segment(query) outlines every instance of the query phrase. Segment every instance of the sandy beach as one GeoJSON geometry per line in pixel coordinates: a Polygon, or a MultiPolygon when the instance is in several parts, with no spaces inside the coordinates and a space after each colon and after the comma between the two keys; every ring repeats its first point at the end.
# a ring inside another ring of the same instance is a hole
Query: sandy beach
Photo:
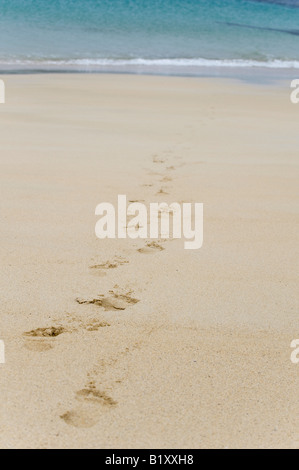
{"type": "Polygon", "coordinates": [[[5,342],[6,363],[0,365],[0,448],[299,448],[299,365],[292,364],[290,342],[299,336],[298,319],[298,223],[299,201],[298,132],[299,106],[291,104],[289,85],[256,85],[220,79],[89,74],[3,75],[6,87],[6,104],[0,106],[1,146],[0,156],[1,270],[0,339],[5,342]],[[200,250],[184,250],[182,240],[162,240],[150,247],[147,240],[117,239],[98,240],[95,235],[95,207],[102,202],[116,203],[118,193],[127,196],[128,201],[153,202],[204,203],[204,243],[200,250]]]}

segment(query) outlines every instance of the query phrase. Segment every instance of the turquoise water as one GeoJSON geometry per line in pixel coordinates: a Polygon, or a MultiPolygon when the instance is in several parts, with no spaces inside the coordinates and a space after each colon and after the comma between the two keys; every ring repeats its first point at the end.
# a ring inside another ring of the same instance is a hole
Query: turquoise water
{"type": "Polygon", "coordinates": [[[264,67],[280,69],[299,68],[299,0],[272,1],[225,0],[0,0],[0,71],[13,68],[17,69],[102,71],[109,70],[177,72],[186,73],[189,69],[193,73],[205,67],[242,67],[251,68],[264,67]]]}

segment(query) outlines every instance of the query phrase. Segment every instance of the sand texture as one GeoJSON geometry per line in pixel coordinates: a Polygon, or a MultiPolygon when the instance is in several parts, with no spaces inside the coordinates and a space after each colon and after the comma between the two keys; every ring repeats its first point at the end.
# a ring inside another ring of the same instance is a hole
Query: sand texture
{"type": "Polygon", "coordinates": [[[290,362],[290,342],[299,336],[298,306],[299,226],[298,143],[299,105],[291,105],[288,86],[259,86],[230,81],[184,78],[108,75],[6,75],[6,104],[0,106],[0,209],[1,219],[0,242],[0,339],[5,341],[7,363],[0,365],[0,448],[299,448],[299,366],[290,362]],[[129,202],[204,202],[204,242],[201,250],[184,250],[183,240],[97,239],[95,235],[95,206],[101,202],[116,203],[118,194],[126,195],[129,202]]]}

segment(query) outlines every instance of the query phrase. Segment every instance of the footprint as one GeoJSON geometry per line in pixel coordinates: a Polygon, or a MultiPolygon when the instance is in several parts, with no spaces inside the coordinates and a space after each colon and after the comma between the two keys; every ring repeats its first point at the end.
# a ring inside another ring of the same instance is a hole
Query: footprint
{"type": "MultiPolygon", "coordinates": [[[[68,325],[65,330],[69,333],[79,333],[85,330],[90,332],[97,331],[101,328],[110,327],[111,325],[106,321],[91,313],[91,315],[86,315],[86,312],[83,316],[76,313],[64,313],[64,323],[68,325]]],[[[35,337],[32,339],[36,341],[35,337]]],[[[41,340],[45,342],[45,339],[41,340]]],[[[54,341],[50,339],[49,341],[54,341]]]]}
{"type": "Polygon", "coordinates": [[[100,391],[93,387],[96,387],[92,385],[91,387],[85,388],[81,390],[76,393],[76,397],[78,400],[82,400],[87,401],[93,403],[97,403],[106,406],[116,406],[117,402],[112,398],[104,391],[100,391]]]}
{"type": "Polygon", "coordinates": [[[94,365],[92,369],[87,374],[85,385],[82,389],[76,392],[75,397],[77,404],[59,417],[68,425],[80,428],[90,428],[96,425],[101,419],[104,413],[111,412],[117,407],[118,403],[110,394],[110,390],[113,390],[115,386],[122,384],[125,379],[124,373],[126,369],[125,364],[127,364],[128,356],[134,352],[139,350],[144,342],[148,340],[149,336],[153,333],[154,329],[150,328],[142,332],[141,337],[136,336],[136,334],[132,335],[131,340],[131,344],[127,344],[127,337],[125,340],[123,346],[118,349],[113,355],[109,354],[94,365]]]}
{"type": "Polygon", "coordinates": [[[91,300],[87,300],[78,298],[76,299],[77,303],[82,304],[93,304],[102,307],[107,311],[120,310],[125,310],[126,308],[139,302],[139,300],[131,297],[131,291],[125,294],[119,294],[114,291],[109,291],[110,295],[106,297],[103,295],[99,295],[99,297],[91,300]]]}
{"type": "Polygon", "coordinates": [[[148,242],[145,247],[141,248],[137,250],[139,253],[146,254],[153,254],[160,251],[163,251],[165,248],[155,241],[151,242],[148,242]]]}
{"type": "Polygon", "coordinates": [[[174,180],[170,177],[166,176],[164,177],[159,181],[162,182],[170,182],[174,180]]]}
{"type": "Polygon", "coordinates": [[[161,164],[165,163],[165,160],[164,160],[159,157],[157,156],[159,155],[153,155],[153,163],[161,164]]]}
{"type": "Polygon", "coordinates": [[[50,341],[54,340],[52,339],[67,331],[62,327],[50,327],[46,328],[39,328],[23,333],[28,338],[24,344],[25,348],[31,351],[40,352],[50,351],[53,347],[53,343],[50,341]]]}
{"type": "Polygon", "coordinates": [[[68,425],[81,428],[90,428],[97,424],[101,417],[103,410],[103,408],[110,409],[116,406],[117,402],[104,391],[97,390],[92,382],[88,387],[81,390],[76,393],[76,399],[84,404],[80,407],[77,407],[72,410],[67,412],[60,416],[68,425]]]}
{"type": "Polygon", "coordinates": [[[90,407],[73,409],[60,416],[61,419],[65,421],[65,423],[71,426],[81,428],[90,428],[96,425],[100,419],[100,416],[96,409],[95,411],[93,406],[90,407]]]}
{"type": "Polygon", "coordinates": [[[103,321],[102,322],[95,320],[94,320],[85,325],[85,329],[88,331],[97,331],[101,328],[112,326],[107,322],[103,321]]]}
{"type": "Polygon", "coordinates": [[[161,188],[156,194],[157,195],[163,194],[166,195],[170,194],[166,192],[165,189],[161,188]]]}
{"type": "Polygon", "coordinates": [[[26,343],[24,345],[25,348],[31,351],[38,352],[43,352],[51,350],[53,348],[53,344],[50,343],[45,341],[36,340],[32,340],[30,341],[26,341],[26,343]]]}
{"type": "MultiPolygon", "coordinates": [[[[114,261],[106,261],[105,263],[99,264],[94,265],[90,266],[90,269],[101,270],[105,270],[114,269],[122,265],[129,263],[129,261],[121,257],[117,257],[112,260],[114,261]]],[[[102,275],[106,275],[106,273],[102,273],[102,275]]]]}
{"type": "Polygon", "coordinates": [[[59,327],[55,327],[39,328],[24,333],[25,336],[34,337],[40,337],[51,338],[56,337],[67,331],[62,327],[60,325],[59,327]]]}

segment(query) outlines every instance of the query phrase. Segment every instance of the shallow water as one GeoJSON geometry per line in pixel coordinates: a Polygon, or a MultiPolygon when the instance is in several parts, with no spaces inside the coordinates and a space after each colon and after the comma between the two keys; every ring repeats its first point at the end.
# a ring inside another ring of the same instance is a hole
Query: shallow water
{"type": "Polygon", "coordinates": [[[299,0],[255,1],[239,0],[33,0],[0,0],[0,72],[9,69],[50,70],[117,71],[189,74],[204,74],[204,68],[252,68],[263,67],[279,69],[290,69],[299,68],[299,0]]]}

